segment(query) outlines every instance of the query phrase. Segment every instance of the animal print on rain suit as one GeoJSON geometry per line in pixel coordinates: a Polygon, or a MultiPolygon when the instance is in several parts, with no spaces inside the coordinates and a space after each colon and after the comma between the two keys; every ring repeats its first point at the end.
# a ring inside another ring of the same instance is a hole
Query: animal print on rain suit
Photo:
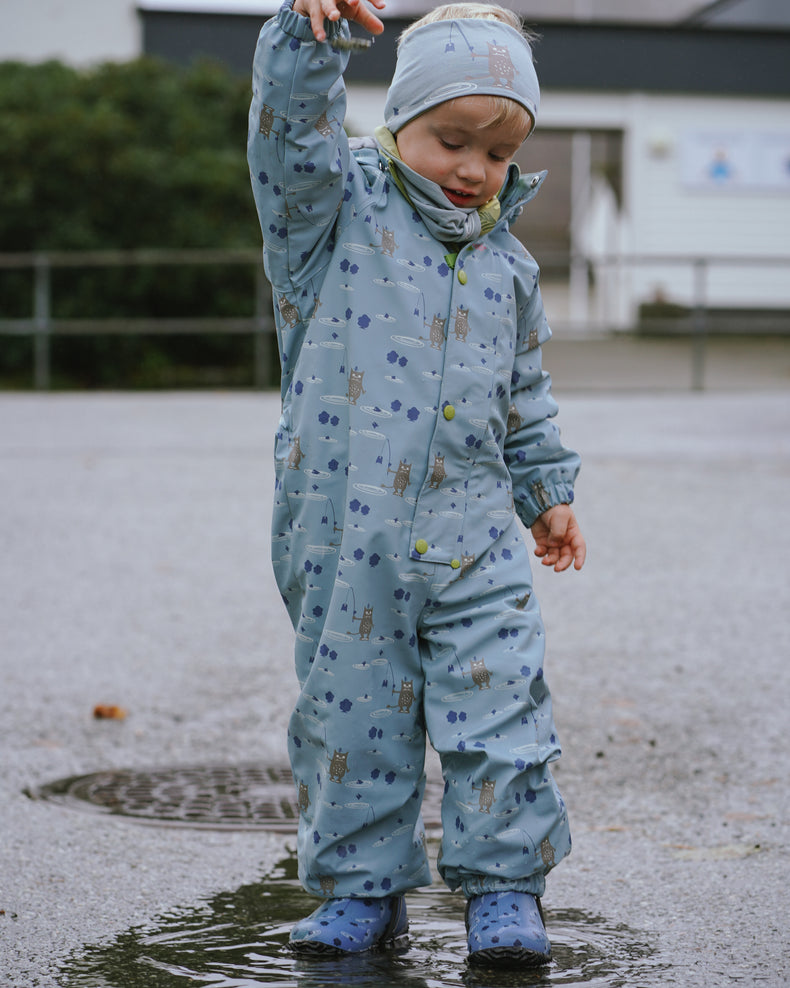
{"type": "Polygon", "coordinates": [[[331,46],[337,31],[349,36],[346,22],[330,25],[328,42],[315,42],[308,21],[286,6],[263,27],[256,52],[248,150],[252,183],[264,238],[264,261],[273,289],[282,371],[282,414],[276,434],[276,493],[272,539],[272,563],[296,633],[295,661],[301,692],[289,725],[289,752],[300,805],[298,848],[301,880],[308,890],[324,896],[383,896],[431,882],[420,816],[426,736],[440,754],[445,783],[440,871],[447,884],[469,895],[506,888],[542,894],[545,873],[571,849],[566,811],[547,764],[560,753],[543,671],[544,633],[517,515],[528,526],[551,505],[571,502],[579,458],[560,442],[549,378],[541,368],[541,346],[550,336],[540,297],[537,264],[509,231],[509,222],[538,190],[543,175],[521,176],[514,165],[501,195],[501,219],[491,231],[464,245],[443,245],[428,233],[417,210],[392,183],[386,158],[371,147],[352,152],[344,131],[346,53],[331,46]]]}

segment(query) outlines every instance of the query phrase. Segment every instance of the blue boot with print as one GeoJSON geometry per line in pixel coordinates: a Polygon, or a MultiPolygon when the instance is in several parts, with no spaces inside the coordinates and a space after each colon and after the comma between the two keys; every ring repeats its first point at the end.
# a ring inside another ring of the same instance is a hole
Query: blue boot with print
{"type": "Polygon", "coordinates": [[[470,963],[491,966],[501,966],[535,967],[548,963],[551,958],[551,945],[545,930],[539,899],[529,893],[505,891],[472,896],[467,902],[466,922],[470,963]]]}
{"type": "Polygon", "coordinates": [[[289,947],[293,952],[309,954],[336,954],[359,953],[383,946],[405,935],[408,930],[408,923],[404,896],[390,896],[383,898],[340,898],[327,900],[309,916],[295,924],[290,934],[289,947]]]}

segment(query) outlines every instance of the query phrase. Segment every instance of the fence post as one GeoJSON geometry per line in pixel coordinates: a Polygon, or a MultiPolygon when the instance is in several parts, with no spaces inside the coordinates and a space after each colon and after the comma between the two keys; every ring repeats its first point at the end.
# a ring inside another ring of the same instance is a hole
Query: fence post
{"type": "Polygon", "coordinates": [[[51,381],[50,369],[51,311],[51,269],[49,258],[44,254],[37,254],[34,261],[34,286],[33,309],[34,333],[34,389],[39,390],[49,390],[51,381]]]}
{"type": "Polygon", "coordinates": [[[706,291],[707,283],[707,260],[703,258],[696,258],[693,263],[694,291],[694,312],[692,330],[692,353],[691,386],[694,391],[704,391],[706,341],[707,333],[706,291]]]}

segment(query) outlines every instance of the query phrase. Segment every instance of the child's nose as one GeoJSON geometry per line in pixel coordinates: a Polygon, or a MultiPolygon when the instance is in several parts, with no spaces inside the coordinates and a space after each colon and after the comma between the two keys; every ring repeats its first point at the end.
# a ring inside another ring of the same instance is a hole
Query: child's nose
{"type": "Polygon", "coordinates": [[[485,177],[485,164],[482,157],[476,154],[469,154],[464,156],[459,165],[458,172],[459,177],[469,181],[482,181],[485,177]]]}

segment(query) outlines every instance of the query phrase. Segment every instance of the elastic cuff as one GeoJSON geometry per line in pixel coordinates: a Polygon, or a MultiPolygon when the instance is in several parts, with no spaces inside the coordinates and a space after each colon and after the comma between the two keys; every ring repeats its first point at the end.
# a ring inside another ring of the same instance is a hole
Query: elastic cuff
{"type": "Polygon", "coordinates": [[[560,482],[548,484],[536,483],[531,485],[528,492],[516,496],[514,500],[517,514],[528,529],[537,519],[544,512],[560,504],[572,505],[574,500],[574,487],[570,484],[560,482]]]}
{"type": "Polygon", "coordinates": [[[483,875],[465,878],[461,883],[461,888],[466,899],[487,893],[511,891],[529,893],[539,898],[545,893],[545,875],[537,874],[527,878],[517,879],[502,879],[483,875]]]}

